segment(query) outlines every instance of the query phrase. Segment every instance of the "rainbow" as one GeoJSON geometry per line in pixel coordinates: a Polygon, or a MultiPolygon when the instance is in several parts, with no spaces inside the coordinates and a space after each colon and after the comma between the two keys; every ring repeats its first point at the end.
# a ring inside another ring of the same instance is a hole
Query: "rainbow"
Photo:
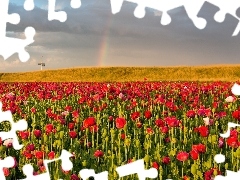
{"type": "Polygon", "coordinates": [[[107,55],[109,47],[108,41],[109,39],[109,28],[112,22],[112,15],[109,15],[108,18],[107,22],[105,26],[105,29],[103,33],[102,39],[100,45],[98,54],[97,59],[97,66],[100,67],[107,65],[104,63],[106,63],[107,55]]]}

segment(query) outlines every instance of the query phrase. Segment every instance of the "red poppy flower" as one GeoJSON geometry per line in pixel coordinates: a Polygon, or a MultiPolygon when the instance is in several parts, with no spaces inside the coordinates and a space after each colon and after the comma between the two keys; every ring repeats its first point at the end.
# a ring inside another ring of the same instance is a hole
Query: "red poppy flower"
{"type": "Polygon", "coordinates": [[[236,120],[240,120],[240,111],[238,110],[234,111],[232,114],[233,118],[238,119],[236,120]]]}
{"type": "Polygon", "coordinates": [[[24,151],[23,154],[27,159],[32,159],[32,155],[33,156],[30,152],[24,151]]]}
{"type": "Polygon", "coordinates": [[[200,126],[198,129],[198,131],[202,137],[206,137],[210,134],[209,133],[208,127],[204,126],[200,126]]]}
{"type": "Polygon", "coordinates": [[[189,156],[190,155],[186,152],[181,151],[181,153],[180,151],[177,155],[177,159],[180,161],[182,161],[182,162],[187,160],[189,156]]]}
{"type": "Polygon", "coordinates": [[[150,135],[153,135],[154,134],[154,130],[153,129],[149,127],[149,128],[146,129],[146,133],[150,135]]]}
{"type": "Polygon", "coordinates": [[[55,153],[56,152],[52,151],[48,153],[48,158],[51,159],[49,160],[54,159],[55,155],[55,153]]]}
{"type": "Polygon", "coordinates": [[[127,136],[123,133],[122,135],[121,133],[121,139],[123,139],[123,141],[126,137],[127,136]]]}
{"type": "Polygon", "coordinates": [[[152,115],[151,111],[148,110],[144,112],[144,115],[146,119],[150,119],[152,116],[152,115]]]}
{"type": "Polygon", "coordinates": [[[27,139],[29,137],[30,133],[27,131],[21,131],[20,130],[19,135],[21,138],[22,139],[27,139]]]}
{"type": "Polygon", "coordinates": [[[35,114],[36,112],[36,108],[32,107],[31,110],[31,112],[35,114]]]}
{"type": "Polygon", "coordinates": [[[34,144],[30,144],[26,146],[26,150],[30,151],[34,151],[35,147],[34,144]]]}
{"type": "Polygon", "coordinates": [[[100,150],[96,150],[94,154],[95,157],[100,158],[98,157],[103,157],[104,153],[104,152],[100,150]]]}
{"type": "Polygon", "coordinates": [[[96,124],[96,119],[93,117],[89,117],[83,121],[83,125],[86,129],[87,128],[96,124]]]}
{"type": "Polygon", "coordinates": [[[160,127],[160,131],[165,134],[169,131],[168,127],[166,126],[162,127],[160,127]]]}
{"type": "Polygon", "coordinates": [[[186,112],[188,113],[185,115],[189,118],[191,118],[195,117],[196,114],[194,110],[190,110],[186,112]]]}
{"type": "Polygon", "coordinates": [[[46,133],[48,134],[52,132],[54,128],[55,127],[51,124],[47,124],[49,125],[46,125],[46,133]]]}
{"type": "Polygon", "coordinates": [[[125,128],[124,127],[126,124],[126,120],[123,118],[116,118],[116,127],[119,129],[125,128]]]}
{"type": "Polygon", "coordinates": [[[73,119],[74,118],[78,118],[79,116],[79,112],[76,110],[72,112],[73,119]]]}
{"type": "Polygon", "coordinates": [[[7,177],[10,175],[10,172],[8,168],[3,167],[4,176],[7,177]]]}
{"type": "Polygon", "coordinates": [[[80,179],[76,174],[72,174],[71,176],[71,180],[80,180],[80,179]]]}
{"type": "Polygon", "coordinates": [[[70,131],[69,134],[70,138],[74,139],[75,138],[77,137],[77,133],[74,131],[70,131]]]}
{"type": "Polygon", "coordinates": [[[113,120],[113,116],[109,116],[108,120],[110,121],[108,122],[112,122],[113,120]]]}
{"type": "Polygon", "coordinates": [[[230,137],[227,139],[227,144],[232,147],[238,147],[238,138],[236,137],[232,137],[234,136],[230,137]]]}
{"type": "Polygon", "coordinates": [[[168,156],[164,156],[162,159],[162,163],[167,164],[171,163],[170,162],[170,158],[168,156]]]}
{"type": "Polygon", "coordinates": [[[131,115],[131,119],[134,121],[138,118],[140,117],[140,112],[133,112],[131,115]]]}
{"type": "Polygon", "coordinates": [[[68,126],[69,129],[72,130],[74,129],[75,123],[69,123],[68,126]]]}
{"type": "Polygon", "coordinates": [[[152,167],[156,169],[159,169],[159,164],[156,162],[152,162],[152,167]]]}
{"type": "Polygon", "coordinates": [[[197,160],[199,156],[199,154],[196,150],[192,150],[191,149],[190,154],[193,160],[197,160]]]}
{"type": "Polygon", "coordinates": [[[163,120],[159,119],[158,118],[155,122],[156,126],[161,127],[163,127],[165,124],[163,120]]]}
{"type": "Polygon", "coordinates": [[[36,158],[39,159],[43,159],[43,157],[44,153],[41,151],[36,151],[35,154],[36,158]]]}
{"type": "Polygon", "coordinates": [[[42,135],[41,130],[34,129],[36,130],[33,131],[33,133],[37,139],[38,138],[42,136],[40,135],[42,135]]]}

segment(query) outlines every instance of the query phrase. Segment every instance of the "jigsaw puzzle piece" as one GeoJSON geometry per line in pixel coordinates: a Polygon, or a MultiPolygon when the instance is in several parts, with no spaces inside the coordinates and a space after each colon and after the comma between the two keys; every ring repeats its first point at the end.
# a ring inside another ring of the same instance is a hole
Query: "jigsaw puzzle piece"
{"type": "Polygon", "coordinates": [[[168,15],[168,11],[172,10],[183,5],[183,0],[177,0],[179,1],[171,0],[147,0],[149,1],[128,0],[129,1],[133,2],[138,4],[134,12],[135,17],[139,18],[143,18],[145,16],[146,12],[146,7],[149,8],[157,10],[162,12],[162,15],[160,23],[163,25],[167,25],[170,24],[171,20],[171,18],[169,14],[168,15]]]}
{"type": "Polygon", "coordinates": [[[234,180],[232,179],[236,180],[234,179],[239,179],[240,175],[240,171],[237,172],[226,170],[226,176],[218,175],[213,179],[216,180],[234,180]]]}
{"type": "Polygon", "coordinates": [[[34,42],[33,38],[35,34],[35,29],[31,27],[26,27],[25,32],[26,39],[22,39],[12,38],[6,37],[6,29],[7,23],[16,24],[20,23],[20,17],[19,15],[15,13],[11,14],[8,14],[9,2],[9,0],[1,0],[0,3],[0,51],[0,55],[2,55],[4,59],[5,60],[15,53],[18,53],[19,57],[22,62],[26,62],[30,58],[29,54],[25,51],[25,47],[34,42]]]}
{"type": "Polygon", "coordinates": [[[72,8],[76,9],[81,7],[81,0],[71,0],[71,4],[70,4],[72,8]]]}
{"type": "Polygon", "coordinates": [[[13,167],[15,162],[13,157],[9,156],[10,157],[7,157],[3,159],[0,160],[0,179],[2,180],[6,180],[3,170],[3,168],[12,168],[13,167]]]}
{"type": "Polygon", "coordinates": [[[35,36],[35,29],[31,27],[27,27],[25,30],[25,33],[26,39],[20,39],[7,37],[3,37],[0,42],[0,55],[2,55],[3,56],[5,60],[15,53],[18,53],[19,59],[23,62],[25,62],[29,60],[30,56],[28,52],[26,52],[25,47],[33,43],[34,41],[33,37],[35,36]]]}
{"type": "Polygon", "coordinates": [[[59,20],[61,22],[65,22],[67,19],[67,13],[65,11],[61,11],[57,12],[55,10],[56,0],[48,0],[48,20],[50,21],[55,20],[59,20]]]}
{"type": "Polygon", "coordinates": [[[163,25],[167,25],[171,23],[171,18],[169,14],[168,15],[168,11],[172,10],[179,7],[183,6],[183,0],[177,0],[179,1],[171,0],[154,0],[156,1],[152,2],[151,7],[152,8],[157,10],[162,12],[162,15],[160,23],[163,25]],[[154,8],[154,4],[156,4],[156,7],[154,8]]]}
{"type": "Polygon", "coordinates": [[[233,36],[237,36],[239,34],[240,30],[240,19],[239,22],[232,35],[233,36]]]}
{"type": "Polygon", "coordinates": [[[15,13],[11,14],[8,14],[9,4],[9,0],[1,0],[0,3],[0,28],[1,26],[0,31],[0,40],[1,38],[6,36],[6,28],[7,22],[11,23],[12,24],[18,24],[20,22],[20,18],[19,14],[15,13]]]}
{"type": "Polygon", "coordinates": [[[128,176],[133,174],[137,174],[139,179],[140,180],[145,180],[147,178],[157,178],[158,173],[157,169],[153,168],[146,170],[144,166],[144,161],[145,160],[141,159],[122,166],[115,169],[118,173],[120,178],[121,177],[128,176]]]}
{"type": "MultiPolygon", "coordinates": [[[[137,18],[141,18],[145,17],[146,12],[145,7],[146,9],[146,1],[142,1],[138,2],[134,1],[134,3],[138,3],[138,5],[135,9],[134,12],[134,16],[137,18]]],[[[132,0],[131,2],[133,2],[132,0]]]]}
{"type": "MultiPolygon", "coordinates": [[[[49,21],[56,20],[60,21],[61,22],[65,22],[67,19],[67,13],[64,11],[55,11],[56,1],[57,0],[48,0],[48,19],[49,21]]],[[[71,0],[71,3],[70,4],[72,8],[80,8],[81,6],[81,0],[71,0]]]]}
{"type": "Polygon", "coordinates": [[[112,14],[116,14],[119,13],[123,4],[123,1],[125,0],[110,0],[111,6],[112,14]]]}
{"type": "Polygon", "coordinates": [[[108,172],[106,171],[96,174],[95,175],[95,171],[92,169],[82,169],[79,173],[80,177],[84,180],[86,180],[91,177],[94,177],[94,180],[108,180],[108,172]]]}
{"type": "MultiPolygon", "coordinates": [[[[183,0],[177,0],[179,1],[173,0],[168,1],[166,0],[126,0],[126,1],[137,4],[137,6],[134,11],[134,16],[138,18],[142,18],[145,16],[146,12],[146,7],[149,8],[157,10],[162,12],[161,24],[163,25],[167,25],[171,22],[171,18],[167,12],[170,10],[183,6],[183,0]]],[[[111,0],[111,6],[113,15],[114,14],[118,13],[121,9],[124,0],[111,0]]]]}
{"type": "MultiPolygon", "coordinates": [[[[144,1],[132,0],[126,0],[126,1],[137,4],[137,8],[136,6],[134,13],[134,16],[138,18],[142,18],[144,17],[146,12],[145,10],[147,3],[147,2],[143,0],[144,1]]],[[[111,4],[112,13],[114,14],[119,13],[122,7],[124,0],[110,0],[111,4]]],[[[148,0],[150,1],[152,0],[148,0]]]]}
{"type": "Polygon", "coordinates": [[[25,0],[24,4],[24,8],[26,11],[30,11],[33,10],[35,5],[34,4],[34,0],[25,0]]]}
{"type": "Polygon", "coordinates": [[[54,162],[60,160],[61,160],[61,164],[62,168],[64,171],[68,171],[72,169],[73,167],[73,165],[69,158],[73,156],[72,154],[67,151],[63,149],[59,158],[57,158],[50,160],[44,160],[43,163],[46,170],[46,172],[38,175],[33,175],[34,170],[31,164],[24,165],[22,171],[23,169],[23,172],[26,176],[26,178],[20,180],[44,180],[50,180],[50,175],[49,171],[48,166],[49,163],[54,162]]]}
{"type": "Polygon", "coordinates": [[[238,9],[240,6],[240,1],[236,0],[227,0],[229,1],[221,0],[206,0],[210,3],[218,7],[219,7],[220,10],[215,14],[214,18],[217,22],[221,23],[225,20],[226,16],[226,14],[229,14],[233,16],[238,19],[240,18],[236,15],[237,8],[238,9]]]}
{"type": "MultiPolygon", "coordinates": [[[[238,0],[227,0],[229,1],[221,0],[208,0],[208,2],[220,8],[220,10],[215,14],[214,18],[216,22],[222,23],[225,19],[227,14],[229,14],[236,18],[240,23],[240,18],[239,17],[236,13],[240,6],[240,1],[238,0]]],[[[237,36],[240,30],[240,24],[239,22],[232,36],[237,36]]]]}
{"type": "Polygon", "coordinates": [[[13,146],[15,150],[20,150],[23,146],[24,145],[20,145],[18,141],[17,132],[15,131],[23,131],[27,129],[28,125],[26,121],[27,120],[19,120],[19,121],[15,123],[13,120],[11,111],[2,112],[2,104],[0,101],[0,123],[6,121],[8,121],[11,125],[11,130],[7,132],[0,132],[0,136],[2,140],[4,140],[12,138],[13,140],[13,146]]]}
{"type": "Polygon", "coordinates": [[[204,29],[206,27],[207,23],[207,22],[204,18],[198,17],[198,14],[200,11],[205,2],[205,0],[199,0],[195,1],[191,0],[184,0],[183,2],[185,10],[186,10],[188,16],[192,21],[195,26],[199,29],[204,29]]]}
{"type": "Polygon", "coordinates": [[[60,158],[62,161],[62,168],[64,171],[68,171],[72,169],[73,167],[73,165],[69,158],[74,156],[74,155],[63,149],[61,154],[60,158]]]}
{"type": "Polygon", "coordinates": [[[34,180],[32,179],[37,180],[44,180],[42,179],[46,180],[50,180],[50,175],[48,171],[48,168],[46,168],[47,172],[34,176],[33,174],[34,170],[33,166],[31,164],[28,164],[24,165],[22,169],[24,174],[28,177],[25,178],[25,180],[34,180]]]}
{"type": "Polygon", "coordinates": [[[227,132],[225,134],[221,134],[220,132],[220,136],[224,138],[228,138],[230,135],[231,128],[239,127],[240,125],[240,124],[236,124],[236,123],[229,122],[228,125],[227,132]]]}

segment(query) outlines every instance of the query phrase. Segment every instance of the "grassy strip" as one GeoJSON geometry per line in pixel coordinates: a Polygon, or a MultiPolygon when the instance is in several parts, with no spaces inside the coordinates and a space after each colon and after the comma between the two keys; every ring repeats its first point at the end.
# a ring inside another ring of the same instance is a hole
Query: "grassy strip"
{"type": "Polygon", "coordinates": [[[37,71],[33,72],[15,73],[0,73],[0,82],[33,82],[37,81],[39,82],[43,81],[48,82],[74,82],[78,81],[85,82],[111,82],[116,81],[120,82],[131,81],[143,81],[145,77],[149,81],[236,81],[240,80],[240,65],[222,65],[218,66],[207,66],[185,67],[115,67],[93,68],[95,67],[87,68],[73,68],[69,69],[49,70],[37,71]]]}

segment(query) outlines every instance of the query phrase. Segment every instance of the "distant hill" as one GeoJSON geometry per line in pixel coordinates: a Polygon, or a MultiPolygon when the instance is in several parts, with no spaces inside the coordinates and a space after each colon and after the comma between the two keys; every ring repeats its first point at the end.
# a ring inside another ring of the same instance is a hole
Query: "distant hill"
{"type": "Polygon", "coordinates": [[[149,81],[231,81],[231,82],[240,80],[240,65],[220,65],[216,66],[212,65],[213,66],[203,66],[185,67],[181,66],[177,67],[109,67],[73,68],[69,69],[49,70],[45,70],[32,72],[18,73],[0,73],[0,82],[33,82],[37,81],[54,82],[74,82],[78,81],[91,82],[109,82],[116,81],[120,82],[129,81],[144,81],[144,77],[149,81]]]}

